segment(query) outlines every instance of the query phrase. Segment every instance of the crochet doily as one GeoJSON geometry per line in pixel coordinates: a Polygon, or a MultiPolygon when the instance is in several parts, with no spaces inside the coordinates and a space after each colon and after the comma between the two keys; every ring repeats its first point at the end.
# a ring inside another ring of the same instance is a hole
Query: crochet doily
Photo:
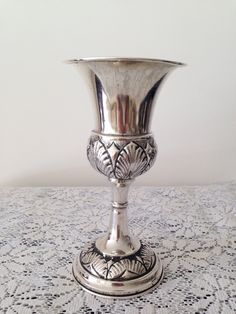
{"type": "Polygon", "coordinates": [[[76,313],[153,314],[185,313],[234,314],[236,309],[236,183],[189,187],[132,187],[129,199],[129,222],[132,231],[159,254],[165,268],[165,275],[161,284],[153,292],[143,296],[125,300],[116,300],[100,298],[83,291],[73,278],[71,268],[74,257],[85,244],[101,235],[107,228],[110,204],[110,188],[89,187],[83,188],[1,188],[0,194],[0,313],[44,314],[49,313],[76,313]]]}

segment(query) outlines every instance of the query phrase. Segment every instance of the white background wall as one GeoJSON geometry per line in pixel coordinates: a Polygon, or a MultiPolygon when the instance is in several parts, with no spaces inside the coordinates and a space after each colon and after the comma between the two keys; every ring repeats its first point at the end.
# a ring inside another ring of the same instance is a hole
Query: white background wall
{"type": "Polygon", "coordinates": [[[0,0],[0,185],[24,186],[30,185],[105,185],[107,180],[92,169],[86,158],[86,149],[87,139],[93,126],[92,108],[84,83],[75,68],[61,61],[80,56],[128,56],[161,58],[185,62],[189,65],[172,73],[160,93],[152,126],[159,148],[159,158],[151,170],[137,180],[137,184],[148,185],[181,184],[193,184],[229,181],[236,178],[236,0],[230,0],[118,0],[64,0],[0,0]]]}

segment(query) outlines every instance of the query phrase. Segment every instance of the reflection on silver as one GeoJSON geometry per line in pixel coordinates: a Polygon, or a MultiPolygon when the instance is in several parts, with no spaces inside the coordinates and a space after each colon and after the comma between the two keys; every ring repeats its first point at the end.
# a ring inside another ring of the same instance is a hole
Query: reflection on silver
{"type": "Polygon", "coordinates": [[[87,155],[92,167],[109,178],[113,188],[113,198],[110,222],[107,234],[93,242],[83,249],[73,264],[73,272],[76,279],[84,289],[102,296],[123,298],[141,294],[151,289],[159,283],[163,275],[162,265],[157,255],[149,248],[130,233],[128,227],[126,208],[128,204],[128,192],[130,184],[134,178],[147,171],[154,163],[157,153],[157,147],[150,130],[151,119],[156,96],[162,83],[170,71],[183,64],[175,62],[153,59],[115,58],[88,58],[69,61],[77,66],[80,71],[84,73],[84,77],[90,85],[90,89],[95,105],[96,119],[96,126],[91,135],[87,151],[87,155]]]}

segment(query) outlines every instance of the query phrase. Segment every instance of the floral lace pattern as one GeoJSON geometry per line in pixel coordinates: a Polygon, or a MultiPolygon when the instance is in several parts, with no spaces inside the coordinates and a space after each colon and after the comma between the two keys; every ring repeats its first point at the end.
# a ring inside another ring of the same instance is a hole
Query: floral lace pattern
{"type": "Polygon", "coordinates": [[[107,229],[110,201],[109,188],[94,187],[78,188],[4,188],[0,189],[0,313],[12,314],[55,313],[93,313],[160,314],[185,313],[234,314],[236,309],[236,183],[189,187],[133,187],[130,194],[129,219],[132,232],[158,252],[165,268],[165,275],[161,285],[152,292],[143,296],[125,300],[117,300],[100,298],[83,291],[73,278],[71,268],[74,257],[85,244],[102,234],[107,229]]]}

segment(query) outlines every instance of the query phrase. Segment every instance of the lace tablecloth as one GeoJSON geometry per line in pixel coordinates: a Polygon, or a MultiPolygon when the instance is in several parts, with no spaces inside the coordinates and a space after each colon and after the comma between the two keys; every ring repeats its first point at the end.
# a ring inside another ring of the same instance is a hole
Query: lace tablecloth
{"type": "Polygon", "coordinates": [[[165,276],[162,284],[151,293],[144,296],[125,300],[113,300],[96,297],[82,290],[72,277],[71,262],[78,251],[87,241],[95,238],[105,231],[108,221],[110,198],[109,188],[88,187],[84,188],[1,188],[0,196],[0,312],[9,314],[18,313],[26,314],[53,313],[112,313],[141,314],[198,313],[225,314],[236,313],[236,183],[229,184],[191,187],[133,187],[130,194],[129,216],[130,226],[134,233],[156,250],[162,259],[165,269],[165,276]]]}

